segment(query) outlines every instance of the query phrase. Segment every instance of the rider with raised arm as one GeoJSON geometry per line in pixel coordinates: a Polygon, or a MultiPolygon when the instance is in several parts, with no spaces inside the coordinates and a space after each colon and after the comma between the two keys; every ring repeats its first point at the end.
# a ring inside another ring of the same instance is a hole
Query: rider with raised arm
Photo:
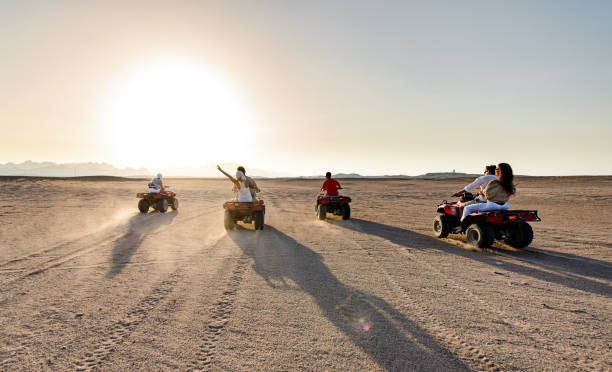
{"type": "Polygon", "coordinates": [[[325,196],[331,196],[331,197],[339,195],[338,190],[342,188],[339,182],[331,177],[331,172],[326,172],[326,179],[323,183],[320,190],[325,191],[325,196]]]}
{"type": "Polygon", "coordinates": [[[242,166],[238,166],[236,171],[240,171],[245,175],[246,179],[249,183],[249,187],[253,200],[257,199],[256,193],[260,193],[261,191],[254,180],[254,179],[246,175],[246,171],[244,167],[242,166]]]}
{"type": "Polygon", "coordinates": [[[238,170],[236,172],[236,178],[232,177],[231,175],[227,173],[217,164],[217,169],[221,172],[227,177],[234,183],[234,189],[237,193],[236,201],[241,202],[253,202],[254,200],[250,190],[251,186],[249,181],[243,172],[244,171],[238,170]]]}

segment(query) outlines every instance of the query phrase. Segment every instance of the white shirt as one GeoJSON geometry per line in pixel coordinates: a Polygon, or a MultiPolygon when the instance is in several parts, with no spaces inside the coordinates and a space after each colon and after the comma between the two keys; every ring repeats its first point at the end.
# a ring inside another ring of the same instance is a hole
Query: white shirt
{"type": "Polygon", "coordinates": [[[490,181],[498,179],[497,178],[497,176],[493,175],[484,175],[479,177],[474,181],[463,189],[467,192],[479,186],[480,186],[480,191],[484,190],[484,189],[488,184],[490,181]]]}
{"type": "Polygon", "coordinates": [[[151,180],[151,182],[150,183],[160,188],[160,189],[163,188],[163,183],[162,179],[155,177],[151,180]]]}
{"type": "Polygon", "coordinates": [[[249,188],[247,188],[245,184],[245,180],[238,180],[240,187],[237,191],[237,198],[238,202],[252,202],[252,196],[249,188]]]}

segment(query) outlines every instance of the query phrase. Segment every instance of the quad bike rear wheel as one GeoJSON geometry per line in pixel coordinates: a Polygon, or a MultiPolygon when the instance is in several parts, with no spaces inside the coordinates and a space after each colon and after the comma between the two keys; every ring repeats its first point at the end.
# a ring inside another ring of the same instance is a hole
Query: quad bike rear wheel
{"type": "Polygon", "coordinates": [[[449,225],[447,216],[443,214],[437,214],[439,215],[435,217],[433,225],[433,231],[436,237],[440,238],[444,238],[448,236],[449,234],[449,225]]]}
{"type": "Polygon", "coordinates": [[[254,220],[254,224],[255,230],[263,230],[264,226],[264,214],[263,210],[261,211],[259,211],[255,212],[254,220]]]}
{"type": "Polygon", "coordinates": [[[164,213],[167,211],[168,207],[168,200],[166,199],[160,199],[157,203],[157,204],[156,208],[159,212],[164,213]]]}
{"type": "Polygon", "coordinates": [[[322,204],[319,204],[318,207],[317,211],[317,215],[319,220],[325,220],[326,216],[326,206],[322,204]]]}
{"type": "Polygon", "coordinates": [[[149,205],[148,201],[144,199],[140,199],[138,203],[138,208],[141,213],[147,213],[149,209],[149,205]]]}
{"type": "Polygon", "coordinates": [[[469,226],[466,232],[466,238],[467,242],[479,248],[488,247],[492,245],[494,241],[495,236],[494,229],[486,223],[480,222],[479,223],[473,224],[469,226]]]}
{"type": "Polygon", "coordinates": [[[236,224],[236,223],[234,220],[230,211],[226,209],[225,211],[224,218],[224,226],[226,230],[231,230],[235,228],[236,224]]]}
{"type": "Polygon", "coordinates": [[[531,243],[533,239],[533,231],[531,227],[528,223],[523,221],[521,221],[514,223],[510,224],[507,229],[507,235],[504,242],[515,248],[520,249],[527,247],[531,243]]]}
{"type": "Polygon", "coordinates": [[[347,204],[346,203],[343,207],[342,219],[345,220],[346,220],[350,219],[350,215],[351,211],[350,210],[350,206],[347,204]]]}

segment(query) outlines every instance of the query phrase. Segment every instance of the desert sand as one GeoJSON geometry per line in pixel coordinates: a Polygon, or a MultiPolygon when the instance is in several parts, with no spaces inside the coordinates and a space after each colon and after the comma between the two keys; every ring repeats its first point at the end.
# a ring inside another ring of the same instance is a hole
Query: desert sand
{"type": "Polygon", "coordinates": [[[529,247],[519,252],[501,244],[485,250],[472,248],[461,238],[436,239],[430,231],[437,204],[472,179],[430,180],[343,180],[344,193],[353,197],[351,221],[333,217],[321,222],[315,218],[314,199],[320,180],[259,180],[266,206],[266,228],[259,232],[246,225],[231,233],[224,230],[222,202],[233,197],[228,180],[167,180],[181,201],[178,212],[138,214],[136,193],[144,190],[145,181],[0,178],[0,369],[9,371],[56,370],[152,371],[157,370],[296,370],[399,371],[528,370],[603,371],[612,369],[612,177],[518,177],[518,193],[511,201],[511,208],[537,209],[543,221],[532,224],[536,237],[529,247]]]}

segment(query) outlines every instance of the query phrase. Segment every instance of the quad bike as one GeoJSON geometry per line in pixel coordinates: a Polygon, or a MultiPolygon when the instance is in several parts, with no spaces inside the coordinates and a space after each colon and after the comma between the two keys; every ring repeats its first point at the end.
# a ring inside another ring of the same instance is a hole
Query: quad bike
{"type": "Polygon", "coordinates": [[[249,224],[254,223],[255,230],[263,230],[264,226],[265,207],[263,199],[257,199],[257,202],[246,202],[228,201],[223,204],[223,208],[225,209],[224,222],[224,226],[226,230],[231,230],[235,228],[238,221],[249,224]]]}
{"type": "Polygon", "coordinates": [[[465,233],[467,242],[478,247],[489,247],[496,239],[502,241],[515,248],[521,249],[526,247],[533,241],[533,231],[528,222],[541,221],[536,210],[507,210],[491,211],[469,214],[461,225],[459,211],[460,203],[474,199],[472,194],[466,192],[458,202],[448,202],[444,200],[437,208],[438,214],[433,221],[433,230],[436,237],[443,238],[451,234],[460,234],[465,233]]]}
{"type": "Polygon", "coordinates": [[[352,201],[351,197],[338,195],[339,196],[327,196],[323,194],[319,194],[316,198],[316,204],[315,209],[318,219],[322,220],[326,219],[326,214],[331,213],[338,216],[342,216],[342,220],[348,220],[350,217],[350,207],[349,203],[352,201]]]}
{"type": "Polygon", "coordinates": [[[171,191],[163,191],[165,192],[151,193],[138,193],[137,197],[141,199],[138,204],[138,208],[141,213],[147,213],[150,207],[152,207],[156,210],[162,213],[166,212],[169,206],[174,210],[178,210],[179,202],[175,193],[171,191]]]}

